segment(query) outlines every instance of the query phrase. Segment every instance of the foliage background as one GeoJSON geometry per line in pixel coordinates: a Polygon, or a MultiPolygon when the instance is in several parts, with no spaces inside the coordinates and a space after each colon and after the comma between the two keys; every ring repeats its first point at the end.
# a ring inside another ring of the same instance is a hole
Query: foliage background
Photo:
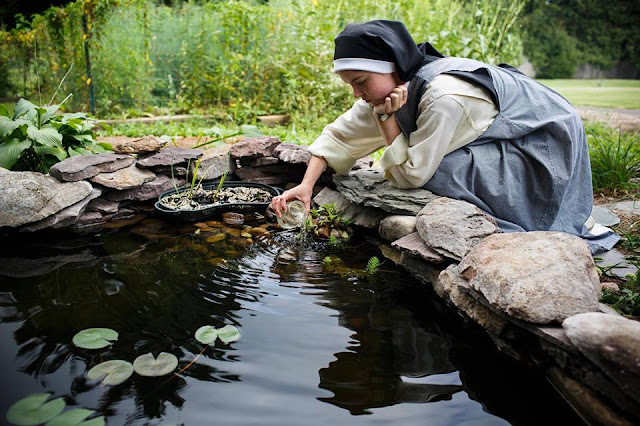
{"type": "Polygon", "coordinates": [[[267,3],[239,0],[178,3],[170,6],[148,0],[78,0],[63,7],[53,7],[29,21],[21,20],[13,30],[0,31],[0,78],[0,95],[26,97],[36,101],[49,98],[72,65],[59,93],[73,93],[75,98],[67,105],[76,110],[87,110],[89,105],[83,43],[87,39],[92,64],[91,71],[96,100],[96,114],[102,117],[116,116],[125,117],[147,112],[170,111],[176,113],[203,110],[216,111],[222,116],[242,123],[259,114],[289,112],[313,120],[335,116],[352,102],[350,91],[331,72],[333,39],[347,23],[379,18],[402,20],[418,42],[428,41],[447,55],[470,57],[491,63],[519,61],[522,47],[516,23],[524,1],[491,0],[455,1],[433,0],[273,0],[267,3]],[[83,15],[88,25],[83,28],[83,15]]]}

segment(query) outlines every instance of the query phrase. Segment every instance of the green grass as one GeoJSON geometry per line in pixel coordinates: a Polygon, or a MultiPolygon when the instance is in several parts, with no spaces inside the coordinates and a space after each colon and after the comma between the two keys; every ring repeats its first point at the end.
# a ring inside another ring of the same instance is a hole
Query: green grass
{"type": "Polygon", "coordinates": [[[555,90],[567,98],[570,102],[576,106],[589,106],[611,108],[640,109],[640,80],[589,79],[572,79],[568,80],[560,79],[552,80],[537,80],[541,83],[555,90]]]}

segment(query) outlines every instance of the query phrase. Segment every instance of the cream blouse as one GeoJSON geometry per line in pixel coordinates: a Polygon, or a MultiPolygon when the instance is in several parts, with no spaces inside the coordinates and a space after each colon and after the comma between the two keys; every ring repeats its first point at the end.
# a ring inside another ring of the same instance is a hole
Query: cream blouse
{"type": "MultiPolygon", "coordinates": [[[[441,74],[435,77],[427,87],[420,101],[417,128],[407,139],[402,133],[396,137],[390,146],[385,149],[380,160],[381,167],[385,170],[385,176],[393,186],[401,188],[415,188],[423,186],[433,175],[445,155],[477,139],[491,124],[499,112],[488,91],[454,76],[441,74]]],[[[373,107],[362,100],[358,100],[353,107],[324,128],[321,134],[309,147],[309,151],[313,156],[323,157],[338,174],[347,174],[357,160],[385,146],[373,112],[373,107]]]]}

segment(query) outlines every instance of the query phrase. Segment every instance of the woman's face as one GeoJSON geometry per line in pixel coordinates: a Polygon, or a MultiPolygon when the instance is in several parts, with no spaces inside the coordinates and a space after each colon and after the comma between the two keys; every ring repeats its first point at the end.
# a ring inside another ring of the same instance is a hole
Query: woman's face
{"type": "Polygon", "coordinates": [[[355,98],[361,98],[373,106],[384,103],[385,98],[400,84],[402,83],[395,72],[390,74],[381,74],[367,71],[346,70],[337,72],[337,73],[344,82],[352,86],[355,98]]]}

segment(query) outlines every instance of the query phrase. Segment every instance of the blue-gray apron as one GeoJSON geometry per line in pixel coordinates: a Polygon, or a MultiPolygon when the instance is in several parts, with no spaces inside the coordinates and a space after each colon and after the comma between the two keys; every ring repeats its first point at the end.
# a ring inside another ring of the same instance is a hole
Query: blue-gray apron
{"type": "Polygon", "coordinates": [[[593,199],[590,162],[585,132],[580,116],[569,102],[559,94],[518,72],[468,59],[446,57],[432,62],[422,67],[410,83],[408,103],[398,112],[398,122],[406,137],[415,130],[419,99],[430,81],[439,74],[448,73],[487,71],[491,78],[499,112],[488,129],[475,141],[445,156],[434,175],[423,187],[439,195],[470,202],[496,218],[498,225],[505,232],[544,230],[566,232],[584,238],[593,253],[611,249],[620,238],[613,231],[597,236],[590,234],[584,225],[591,212],[593,199]]]}

